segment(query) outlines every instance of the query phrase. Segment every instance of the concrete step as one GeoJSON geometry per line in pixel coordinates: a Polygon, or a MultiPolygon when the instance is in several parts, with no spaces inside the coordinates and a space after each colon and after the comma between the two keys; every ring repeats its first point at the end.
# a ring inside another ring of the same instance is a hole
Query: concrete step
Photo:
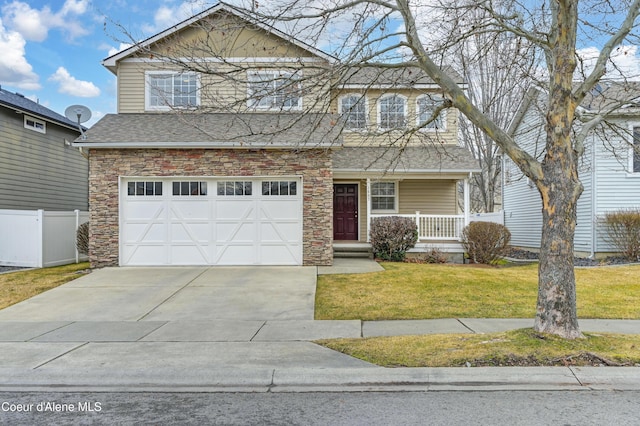
{"type": "Polygon", "coordinates": [[[372,252],[350,252],[334,251],[333,257],[336,258],[366,258],[371,259],[374,257],[373,256],[372,252]]]}
{"type": "Polygon", "coordinates": [[[372,247],[366,244],[338,244],[333,247],[334,258],[373,258],[372,247]]]}

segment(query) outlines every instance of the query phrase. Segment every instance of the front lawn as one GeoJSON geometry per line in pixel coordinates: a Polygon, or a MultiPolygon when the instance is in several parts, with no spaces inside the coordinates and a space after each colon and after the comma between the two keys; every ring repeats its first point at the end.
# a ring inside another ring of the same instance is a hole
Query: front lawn
{"type": "Polygon", "coordinates": [[[81,276],[82,272],[90,267],[87,261],[86,263],[73,264],[63,266],[11,272],[0,274],[0,309],[1,309],[32,297],[52,288],[56,287],[81,276]]]}
{"type": "Polygon", "coordinates": [[[585,339],[566,340],[552,335],[538,333],[529,328],[498,333],[484,334],[457,334],[383,337],[362,339],[339,339],[318,341],[318,343],[335,350],[375,364],[387,367],[444,367],[473,366],[562,366],[573,365],[640,366],[640,335],[628,335],[596,333],[585,333],[585,339]]]}
{"type": "MultiPolygon", "coordinates": [[[[315,315],[317,320],[337,319],[386,320],[447,318],[534,318],[537,293],[537,264],[497,268],[470,265],[391,263],[381,263],[386,270],[378,273],[339,275],[323,275],[318,277],[315,315]]],[[[576,268],[578,314],[579,318],[640,319],[640,265],[627,266],[576,268]]]]}

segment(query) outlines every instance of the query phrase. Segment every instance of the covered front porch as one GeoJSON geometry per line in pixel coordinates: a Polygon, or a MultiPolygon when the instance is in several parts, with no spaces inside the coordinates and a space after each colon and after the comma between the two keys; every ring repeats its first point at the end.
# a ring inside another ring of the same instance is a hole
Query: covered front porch
{"type": "Polygon", "coordinates": [[[418,231],[418,243],[413,251],[428,251],[435,249],[445,252],[462,252],[460,241],[462,231],[469,222],[469,178],[477,167],[470,153],[461,147],[448,147],[444,153],[435,148],[415,148],[405,148],[400,154],[377,148],[345,148],[334,153],[334,192],[333,207],[334,249],[342,250],[351,247],[364,247],[370,240],[371,223],[376,217],[393,216],[409,217],[415,221],[418,231]],[[463,188],[461,195],[458,189],[459,185],[463,188]]]}

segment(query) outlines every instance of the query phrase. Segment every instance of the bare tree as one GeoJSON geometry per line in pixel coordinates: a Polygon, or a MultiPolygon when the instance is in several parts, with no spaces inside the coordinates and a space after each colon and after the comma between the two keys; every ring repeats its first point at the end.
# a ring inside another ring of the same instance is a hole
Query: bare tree
{"type": "MultiPolygon", "coordinates": [[[[461,40],[450,54],[450,63],[464,77],[468,99],[501,128],[507,128],[515,115],[518,105],[524,97],[530,85],[534,83],[535,67],[541,64],[533,46],[525,40],[524,41],[509,33],[475,32],[461,40]]],[[[460,140],[474,155],[482,171],[473,175],[470,198],[471,203],[470,207],[473,212],[494,212],[496,201],[501,197],[501,163],[499,146],[485,133],[464,116],[460,120],[460,140]]],[[[485,9],[469,10],[469,20],[471,24],[482,25],[490,17],[485,9]]],[[[513,8],[514,1],[508,0],[503,2],[503,8],[513,8]]]]}
{"type": "MultiPolygon", "coordinates": [[[[576,132],[577,106],[605,75],[613,50],[624,43],[637,42],[637,20],[640,13],[640,0],[552,0],[539,2],[484,0],[274,0],[256,7],[253,2],[245,5],[262,24],[278,28],[330,53],[325,62],[302,62],[291,69],[292,76],[301,65],[304,71],[300,78],[290,80],[292,94],[305,88],[331,94],[331,84],[343,85],[351,79],[367,74],[373,88],[381,79],[394,79],[410,84],[411,78],[424,73],[439,86],[447,98],[433,113],[431,118],[419,125],[410,125],[398,136],[397,128],[375,136],[381,143],[402,148],[412,138],[423,138],[424,143],[438,145],[438,137],[425,138],[419,128],[433,122],[443,110],[454,106],[478,129],[484,133],[482,147],[494,156],[496,146],[515,163],[537,188],[542,200],[543,223],[535,329],[569,338],[581,337],[576,311],[575,278],[573,264],[577,201],[583,189],[578,174],[578,164],[588,133],[605,118],[601,114],[581,123],[576,132]],[[504,109],[516,107],[504,98],[506,86],[489,86],[480,97],[474,92],[469,95],[447,62],[465,43],[476,46],[475,58],[492,61],[491,50],[512,43],[514,53],[541,57],[545,66],[533,73],[530,61],[515,59],[501,62],[499,56],[492,62],[486,62],[487,74],[500,75],[494,68],[504,66],[506,75],[522,75],[528,84],[537,83],[548,95],[544,109],[546,142],[540,161],[529,153],[507,133],[504,109]],[[584,77],[578,85],[573,84],[578,64],[578,37],[593,37],[602,47],[588,69],[581,66],[584,77]],[[478,48],[486,42],[491,48],[478,48]]],[[[219,51],[219,63],[212,67],[197,58],[213,55],[185,39],[182,49],[147,52],[186,69],[208,74],[212,89],[223,79],[241,79],[244,74],[236,63],[227,62],[219,51]]],[[[316,96],[316,104],[306,106],[304,113],[332,112],[328,96],[316,96]]],[[[229,110],[234,111],[269,95],[269,81],[265,80],[265,91],[235,104],[229,110]]],[[[215,32],[203,25],[212,36],[205,46],[216,47],[215,32]]],[[[229,94],[209,91],[222,99],[229,94]]]]}

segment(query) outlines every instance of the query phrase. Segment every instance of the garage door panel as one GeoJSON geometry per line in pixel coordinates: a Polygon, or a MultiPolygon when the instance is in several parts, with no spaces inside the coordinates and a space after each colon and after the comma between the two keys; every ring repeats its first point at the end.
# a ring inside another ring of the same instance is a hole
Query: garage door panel
{"type": "Polygon", "coordinates": [[[268,199],[266,200],[262,200],[260,207],[260,220],[267,220],[282,219],[299,220],[300,218],[300,208],[298,200],[278,200],[268,199]]]}
{"type": "Polygon", "coordinates": [[[164,243],[168,237],[168,230],[165,223],[128,223],[125,227],[125,233],[128,237],[125,241],[125,243],[139,242],[154,243],[164,243]]]}
{"type": "Polygon", "coordinates": [[[255,244],[251,243],[247,243],[246,245],[239,244],[231,246],[230,245],[219,247],[216,258],[216,264],[225,265],[248,265],[257,264],[255,244]]]}
{"type": "Polygon", "coordinates": [[[123,256],[126,264],[143,266],[164,265],[168,264],[167,252],[165,245],[138,245],[134,246],[128,245],[123,246],[123,256]]]}
{"type": "Polygon", "coordinates": [[[225,199],[216,201],[214,212],[215,218],[221,220],[228,219],[237,220],[243,218],[253,218],[255,214],[255,201],[251,200],[233,199],[225,199]]]}
{"type": "Polygon", "coordinates": [[[299,242],[299,223],[283,222],[271,223],[273,222],[260,224],[260,242],[279,242],[283,241],[288,242],[299,242]]]}
{"type": "Polygon", "coordinates": [[[295,265],[300,264],[302,260],[298,254],[301,250],[300,245],[295,244],[284,247],[280,245],[260,245],[260,258],[262,264],[273,265],[295,265]],[[289,259],[284,264],[283,259],[289,259]]]}
{"type": "MultiPolygon", "coordinates": [[[[293,186],[279,185],[276,192],[275,180],[268,180],[270,193],[238,191],[233,184],[234,191],[211,191],[192,194],[168,190],[161,194],[127,196],[126,190],[128,181],[124,182],[124,191],[121,197],[121,265],[251,265],[265,264],[276,265],[302,264],[302,195],[294,194],[302,187],[298,182],[296,191],[292,191],[293,186]],[[293,195],[286,195],[287,187],[293,195]]],[[[208,188],[216,188],[221,181],[234,182],[234,178],[198,178],[199,183],[206,182],[208,188]]],[[[151,178],[155,182],[162,181],[164,188],[172,188],[174,182],[183,181],[169,178],[151,178]]],[[[252,178],[253,189],[262,188],[262,180],[252,178]]],[[[241,178],[245,187],[249,179],[241,178]]]]}
{"type": "Polygon", "coordinates": [[[255,223],[216,223],[216,240],[222,243],[227,242],[250,243],[255,241],[256,229],[255,223]]]}
{"type": "Polygon", "coordinates": [[[210,248],[208,244],[198,245],[184,245],[174,244],[169,247],[170,259],[172,265],[197,265],[210,264],[212,257],[209,252],[210,248]]]}
{"type": "Polygon", "coordinates": [[[170,232],[171,236],[170,241],[171,243],[192,242],[205,243],[211,240],[211,225],[208,223],[172,223],[170,226],[170,232]]]}
{"type": "Polygon", "coordinates": [[[171,211],[170,218],[173,220],[191,220],[196,219],[205,220],[209,220],[211,216],[211,202],[207,200],[186,201],[178,200],[171,200],[171,211]]]}

